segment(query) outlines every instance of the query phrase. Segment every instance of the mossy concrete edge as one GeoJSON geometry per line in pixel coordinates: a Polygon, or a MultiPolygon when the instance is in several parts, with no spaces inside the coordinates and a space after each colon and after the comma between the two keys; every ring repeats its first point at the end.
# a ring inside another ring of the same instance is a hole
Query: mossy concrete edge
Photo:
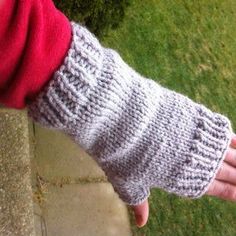
{"type": "Polygon", "coordinates": [[[0,111],[0,182],[0,235],[8,236],[9,235],[15,235],[19,236],[24,235],[31,236],[35,236],[34,224],[31,179],[30,152],[29,139],[28,120],[26,111],[19,111],[12,109],[1,108],[0,111]]]}

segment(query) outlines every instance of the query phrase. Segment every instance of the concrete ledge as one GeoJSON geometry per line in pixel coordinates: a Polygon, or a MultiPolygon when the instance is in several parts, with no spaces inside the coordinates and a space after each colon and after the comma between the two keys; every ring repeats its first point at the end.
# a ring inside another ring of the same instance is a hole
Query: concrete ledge
{"type": "Polygon", "coordinates": [[[30,165],[30,158],[28,134],[28,121],[25,112],[1,108],[0,111],[0,235],[8,236],[11,235],[23,236],[35,235],[34,230],[33,204],[32,201],[31,176],[30,165]]]}

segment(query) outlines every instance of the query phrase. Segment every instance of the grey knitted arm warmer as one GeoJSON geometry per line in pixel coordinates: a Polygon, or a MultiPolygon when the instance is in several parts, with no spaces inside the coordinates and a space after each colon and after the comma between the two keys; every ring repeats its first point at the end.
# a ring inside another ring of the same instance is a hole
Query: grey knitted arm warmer
{"type": "Polygon", "coordinates": [[[69,135],[98,162],[122,200],[131,205],[135,205],[144,201],[150,195],[150,188],[157,187],[178,195],[194,198],[202,196],[206,192],[222,161],[230,141],[232,131],[229,120],[220,114],[214,113],[202,105],[193,102],[189,98],[164,88],[151,80],[144,78],[127,65],[114,50],[103,48],[95,37],[85,28],[72,22],[73,36],[70,48],[63,64],[46,87],[29,106],[29,115],[36,121],[48,127],[62,130],[69,135]]]}

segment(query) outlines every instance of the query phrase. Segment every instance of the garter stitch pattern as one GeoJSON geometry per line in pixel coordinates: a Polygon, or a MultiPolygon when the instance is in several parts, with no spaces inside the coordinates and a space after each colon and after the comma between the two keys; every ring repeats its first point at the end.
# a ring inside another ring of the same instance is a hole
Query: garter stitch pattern
{"type": "Polygon", "coordinates": [[[181,196],[196,198],[201,196],[205,193],[219,168],[229,144],[232,132],[230,121],[222,115],[213,112],[203,106],[192,101],[187,97],[162,87],[152,80],[144,78],[125,63],[116,51],[102,47],[96,38],[85,28],[76,23],[72,22],[73,36],[70,49],[63,63],[50,82],[34,101],[29,106],[29,115],[36,121],[47,127],[61,130],[69,135],[96,160],[105,172],[109,180],[122,200],[131,205],[141,204],[150,195],[150,188],[157,187],[181,196]]]}

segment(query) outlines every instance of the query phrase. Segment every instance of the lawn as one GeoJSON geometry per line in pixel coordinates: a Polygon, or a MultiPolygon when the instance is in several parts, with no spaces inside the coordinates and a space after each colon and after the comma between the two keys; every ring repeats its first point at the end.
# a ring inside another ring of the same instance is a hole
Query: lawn
{"type": "MultiPolygon", "coordinates": [[[[204,104],[213,110],[227,115],[232,121],[234,127],[236,127],[236,85],[236,4],[236,0],[171,0],[135,0],[130,6],[124,21],[118,29],[109,31],[108,35],[102,39],[104,45],[117,49],[127,63],[143,75],[153,79],[164,86],[186,95],[196,101],[204,104]]],[[[236,204],[208,197],[196,200],[183,199],[156,189],[152,191],[150,199],[150,217],[147,226],[141,229],[132,226],[133,234],[137,235],[194,236],[223,236],[236,236],[236,204]]]]}

